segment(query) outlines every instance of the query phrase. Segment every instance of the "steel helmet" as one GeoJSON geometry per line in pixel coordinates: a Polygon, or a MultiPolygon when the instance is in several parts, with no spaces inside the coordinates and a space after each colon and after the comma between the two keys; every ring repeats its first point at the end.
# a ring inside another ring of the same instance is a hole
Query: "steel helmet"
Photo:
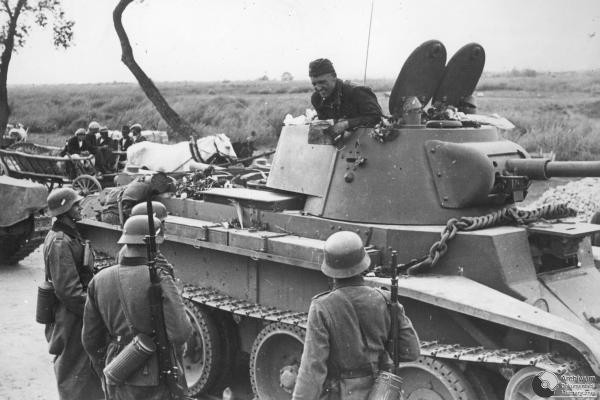
{"type": "MultiPolygon", "coordinates": [[[[167,210],[165,206],[161,203],[157,201],[152,201],[152,209],[155,217],[157,217],[162,223],[167,216],[167,210]]],[[[131,212],[131,216],[142,215],[147,215],[147,202],[143,202],[138,204],[133,207],[131,212]]]]}
{"type": "Polygon", "coordinates": [[[346,278],[358,275],[370,267],[370,259],[365,250],[361,239],[356,233],[348,231],[341,231],[333,234],[326,241],[324,247],[324,259],[321,268],[322,272],[329,277],[334,278],[346,278]]]}
{"type": "MultiPolygon", "coordinates": [[[[144,215],[137,215],[129,217],[124,225],[122,234],[117,243],[120,244],[129,244],[146,245],[145,238],[149,233],[148,218],[144,215]]],[[[156,230],[159,230],[161,226],[161,222],[158,218],[154,217],[154,225],[156,230]]],[[[164,240],[164,237],[158,232],[156,232],[156,242],[161,244],[164,240]]]]}
{"type": "Polygon", "coordinates": [[[47,200],[48,208],[48,212],[52,217],[60,215],[65,213],[70,210],[73,205],[79,202],[83,199],[76,191],[70,188],[59,188],[52,191],[48,196],[47,200]]]}
{"type": "Polygon", "coordinates": [[[88,126],[88,130],[99,130],[101,128],[99,123],[95,121],[91,121],[88,126]]]}

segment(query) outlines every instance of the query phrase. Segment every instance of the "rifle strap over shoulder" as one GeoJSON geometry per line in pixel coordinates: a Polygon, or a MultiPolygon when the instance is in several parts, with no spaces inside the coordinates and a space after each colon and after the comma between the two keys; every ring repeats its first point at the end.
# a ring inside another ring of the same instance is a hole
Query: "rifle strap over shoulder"
{"type": "Polygon", "coordinates": [[[121,306],[127,323],[132,333],[132,337],[138,334],[139,330],[133,325],[127,306],[120,276],[120,266],[113,269],[113,273],[116,280],[116,285],[118,290],[118,294],[121,306]]]}
{"type": "MultiPolygon", "coordinates": [[[[361,340],[366,351],[368,348],[366,336],[362,327],[358,314],[354,305],[348,296],[341,290],[337,289],[332,292],[337,294],[348,304],[350,309],[352,310],[353,316],[356,319],[361,336],[361,340]]],[[[337,365],[336,367],[341,378],[345,375],[353,375],[354,372],[365,373],[367,369],[374,375],[376,373],[375,366],[369,362],[371,360],[365,359],[361,369],[354,371],[342,371],[337,365]]]]}

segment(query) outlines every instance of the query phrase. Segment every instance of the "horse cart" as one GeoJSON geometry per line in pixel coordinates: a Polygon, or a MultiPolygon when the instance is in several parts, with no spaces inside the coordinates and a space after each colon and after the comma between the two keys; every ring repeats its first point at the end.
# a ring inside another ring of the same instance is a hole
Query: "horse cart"
{"type": "Polygon", "coordinates": [[[0,166],[4,174],[16,178],[25,178],[43,184],[51,191],[54,186],[59,187],[70,184],[73,189],[84,195],[98,192],[102,190],[103,186],[112,186],[114,181],[115,173],[98,175],[93,162],[93,155],[69,155],[63,156],[59,155],[61,149],[48,146],[42,146],[28,143],[27,146],[14,148],[0,149],[0,166]]]}

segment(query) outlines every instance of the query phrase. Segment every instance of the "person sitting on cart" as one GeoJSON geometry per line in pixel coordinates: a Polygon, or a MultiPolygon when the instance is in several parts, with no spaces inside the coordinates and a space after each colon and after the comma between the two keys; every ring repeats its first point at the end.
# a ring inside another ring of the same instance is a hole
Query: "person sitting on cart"
{"type": "MultiPolygon", "coordinates": [[[[113,170],[113,166],[114,162],[112,151],[112,140],[109,136],[108,128],[104,126],[99,129],[100,136],[97,140],[97,152],[101,154],[101,159],[104,170],[106,172],[113,170]]],[[[97,166],[99,162],[97,158],[97,166]]]]}
{"type": "Polygon", "coordinates": [[[85,136],[85,140],[89,147],[91,148],[95,148],[96,146],[97,139],[97,135],[100,129],[100,126],[98,122],[94,121],[93,121],[88,125],[88,129],[85,136]]]}
{"type": "Polygon", "coordinates": [[[61,152],[60,156],[79,154],[79,155],[86,156],[90,154],[92,150],[88,145],[85,139],[86,132],[84,128],[80,128],[76,130],[74,135],[68,139],[65,146],[61,152]]]}
{"type": "Polygon", "coordinates": [[[98,140],[97,135],[99,132],[101,127],[97,121],[91,121],[88,127],[88,130],[85,137],[85,141],[91,149],[90,152],[94,155],[95,161],[94,166],[98,175],[106,174],[108,172],[105,166],[106,164],[105,156],[102,150],[98,146],[98,140]]]}
{"type": "MultiPolygon", "coordinates": [[[[83,157],[86,157],[94,153],[94,148],[90,146],[86,139],[86,131],[82,127],[76,130],[74,135],[68,139],[66,144],[62,151],[58,154],[61,156],[66,156],[79,155],[83,157]]],[[[70,179],[75,179],[78,175],[77,169],[75,167],[74,162],[66,162],[66,172],[70,179]]],[[[81,165],[86,167],[87,162],[81,165]]],[[[85,172],[87,173],[91,172],[86,169],[85,172]]]]}
{"type": "Polygon", "coordinates": [[[130,127],[127,125],[123,125],[121,130],[122,136],[118,143],[118,150],[125,151],[127,151],[128,147],[132,144],[133,144],[133,141],[130,135],[130,127]]]}
{"type": "Polygon", "coordinates": [[[132,145],[133,144],[148,140],[141,134],[142,129],[141,124],[137,123],[131,126],[131,130],[133,137],[133,141],[132,145]]]}

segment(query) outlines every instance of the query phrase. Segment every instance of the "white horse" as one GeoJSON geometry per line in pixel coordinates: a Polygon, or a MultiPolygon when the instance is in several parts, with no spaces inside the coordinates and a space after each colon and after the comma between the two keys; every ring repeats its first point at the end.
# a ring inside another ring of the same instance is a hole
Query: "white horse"
{"type": "Polygon", "coordinates": [[[202,170],[211,164],[219,164],[234,160],[237,158],[230,140],[226,135],[220,134],[203,137],[196,140],[197,153],[191,142],[188,141],[175,144],[164,144],[145,141],[133,144],[127,150],[127,165],[136,166],[154,171],[167,172],[186,172],[192,170],[202,170]]]}

